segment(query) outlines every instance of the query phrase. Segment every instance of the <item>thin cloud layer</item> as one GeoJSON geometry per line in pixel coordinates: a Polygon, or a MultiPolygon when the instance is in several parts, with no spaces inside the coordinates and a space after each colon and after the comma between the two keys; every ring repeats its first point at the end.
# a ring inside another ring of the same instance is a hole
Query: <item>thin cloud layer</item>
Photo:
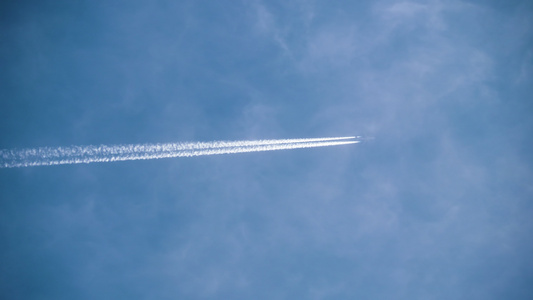
{"type": "Polygon", "coordinates": [[[0,232],[2,237],[0,294],[5,298],[140,298],[291,299],[297,298],[531,299],[532,208],[531,109],[531,4],[515,2],[426,1],[389,1],[347,3],[319,1],[224,3],[168,2],[132,3],[126,8],[113,2],[67,3],[5,6],[11,17],[2,19],[0,83],[4,101],[0,101],[1,149],[78,144],[130,144],[162,141],[272,139],[321,136],[374,136],[354,147],[337,147],[184,159],[1,170],[0,232]]]}

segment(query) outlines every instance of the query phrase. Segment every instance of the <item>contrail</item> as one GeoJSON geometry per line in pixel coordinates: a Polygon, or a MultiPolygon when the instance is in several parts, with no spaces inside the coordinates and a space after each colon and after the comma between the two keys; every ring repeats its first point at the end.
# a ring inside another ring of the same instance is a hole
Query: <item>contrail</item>
{"type": "Polygon", "coordinates": [[[280,150],[329,146],[351,144],[358,143],[357,137],[335,137],[331,138],[289,139],[267,140],[237,141],[224,141],[184,143],[151,144],[100,146],[76,146],[51,148],[45,147],[32,149],[12,150],[0,150],[0,168],[7,168],[37,166],[48,166],[53,165],[119,161],[155,159],[177,157],[187,157],[209,155],[237,153],[280,150]]]}

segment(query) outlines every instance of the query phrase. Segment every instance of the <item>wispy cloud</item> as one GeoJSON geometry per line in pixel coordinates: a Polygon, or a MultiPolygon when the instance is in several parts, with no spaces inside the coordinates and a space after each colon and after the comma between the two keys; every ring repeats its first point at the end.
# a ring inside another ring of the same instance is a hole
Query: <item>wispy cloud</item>
{"type": "Polygon", "coordinates": [[[257,0],[256,2],[253,2],[253,10],[255,14],[255,26],[260,33],[268,36],[272,38],[277,45],[282,49],[284,53],[290,57],[292,56],[292,52],[287,43],[282,30],[279,26],[275,17],[267,8],[267,7],[257,0]]]}

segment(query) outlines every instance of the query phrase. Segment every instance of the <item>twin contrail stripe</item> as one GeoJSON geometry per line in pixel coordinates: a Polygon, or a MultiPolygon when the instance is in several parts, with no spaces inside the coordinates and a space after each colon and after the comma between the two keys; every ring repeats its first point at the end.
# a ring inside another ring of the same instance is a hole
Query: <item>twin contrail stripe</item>
{"type": "Polygon", "coordinates": [[[242,141],[226,141],[183,143],[151,144],[103,146],[77,146],[52,148],[48,147],[17,150],[0,150],[0,167],[5,168],[70,164],[135,160],[157,159],[161,158],[184,157],[266,151],[319,147],[352,144],[360,142],[354,137],[335,137],[331,138],[291,139],[242,141]]]}
{"type": "Polygon", "coordinates": [[[328,141],[354,139],[356,137],[336,137],[332,138],[287,139],[267,140],[233,141],[222,141],[204,142],[182,143],[146,144],[116,145],[109,146],[105,145],[95,146],[81,146],[59,147],[54,148],[48,147],[44,147],[31,149],[11,150],[0,150],[0,157],[24,157],[28,158],[33,157],[42,157],[46,158],[57,157],[65,157],[93,155],[110,155],[130,153],[149,152],[163,152],[198,149],[221,148],[251,146],[274,144],[284,144],[308,142],[328,141]]]}

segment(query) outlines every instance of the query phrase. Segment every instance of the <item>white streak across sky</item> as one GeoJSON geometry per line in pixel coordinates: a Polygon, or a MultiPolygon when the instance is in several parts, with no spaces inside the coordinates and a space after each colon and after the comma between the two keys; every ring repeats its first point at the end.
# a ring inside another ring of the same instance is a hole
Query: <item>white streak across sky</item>
{"type": "Polygon", "coordinates": [[[304,148],[320,147],[342,145],[359,143],[358,136],[353,137],[341,137],[294,139],[258,140],[179,143],[149,144],[82,146],[56,147],[44,147],[29,149],[0,150],[0,168],[8,168],[38,166],[49,166],[53,165],[134,160],[141,160],[180,157],[187,157],[222,154],[268,151],[304,148]]]}

